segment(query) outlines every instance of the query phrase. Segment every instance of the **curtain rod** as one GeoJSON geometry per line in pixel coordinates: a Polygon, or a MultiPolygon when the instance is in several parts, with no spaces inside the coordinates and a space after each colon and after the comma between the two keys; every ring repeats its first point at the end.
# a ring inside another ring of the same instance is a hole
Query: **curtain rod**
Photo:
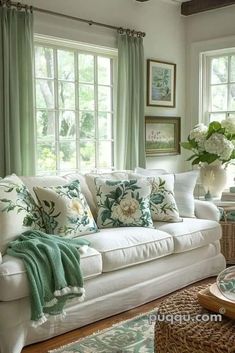
{"type": "Polygon", "coordinates": [[[6,5],[6,6],[10,8],[11,6],[15,7],[19,10],[23,9],[32,11],[36,11],[42,13],[54,16],[56,16],[68,19],[85,23],[91,26],[92,25],[103,27],[110,29],[116,30],[121,34],[127,33],[125,34],[129,35],[133,35],[132,36],[136,35],[138,37],[145,37],[146,33],[141,31],[133,30],[102,23],[91,20],[84,19],[77,17],[60,13],[45,9],[27,5],[28,4],[23,4],[19,2],[16,2],[8,0],[0,0],[0,6],[6,5]]]}

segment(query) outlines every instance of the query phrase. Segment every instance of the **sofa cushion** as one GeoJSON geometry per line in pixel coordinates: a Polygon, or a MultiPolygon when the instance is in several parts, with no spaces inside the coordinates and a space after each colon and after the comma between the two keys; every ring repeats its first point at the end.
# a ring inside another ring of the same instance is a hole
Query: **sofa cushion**
{"type": "MultiPolygon", "coordinates": [[[[0,301],[9,301],[14,300],[25,297],[29,295],[29,290],[26,271],[22,260],[8,255],[3,256],[3,261],[0,267],[0,301]]],[[[86,252],[81,254],[81,269],[85,280],[86,280],[99,275],[102,273],[102,258],[99,252],[92,248],[88,247],[86,252]]]]}
{"type": "Polygon", "coordinates": [[[137,226],[144,227],[153,227],[153,223],[149,206],[150,206],[151,183],[147,179],[115,181],[113,180],[105,180],[101,178],[96,178],[95,182],[97,190],[96,193],[98,208],[99,206],[97,222],[99,228],[107,228],[128,226],[133,227],[137,226]]]}
{"type": "Polygon", "coordinates": [[[136,227],[121,227],[123,228],[103,229],[97,234],[86,235],[85,238],[91,242],[91,246],[101,253],[103,265],[103,272],[108,272],[142,263],[171,254],[174,250],[173,240],[171,235],[155,229],[136,227]]]}
{"type": "Polygon", "coordinates": [[[202,219],[183,218],[183,222],[179,223],[169,224],[161,222],[153,222],[156,229],[166,232],[172,235],[174,240],[174,253],[179,253],[183,252],[204,246],[214,242],[221,238],[221,228],[220,224],[214,221],[202,219]]]}
{"type": "Polygon", "coordinates": [[[69,184],[60,186],[46,187],[33,187],[40,206],[47,234],[55,234],[71,238],[90,233],[94,233],[98,230],[86,200],[82,193],[81,194],[80,182],[78,180],[70,182],[69,184]]]}

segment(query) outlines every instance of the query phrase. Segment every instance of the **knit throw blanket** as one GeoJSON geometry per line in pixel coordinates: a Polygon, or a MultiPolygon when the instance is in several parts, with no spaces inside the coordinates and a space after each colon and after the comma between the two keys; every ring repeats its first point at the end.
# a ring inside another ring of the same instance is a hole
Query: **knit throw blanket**
{"type": "Polygon", "coordinates": [[[80,238],[72,239],[66,239],[58,236],[46,234],[40,231],[26,231],[19,236],[16,240],[11,242],[7,250],[7,254],[22,259],[26,269],[30,289],[31,311],[32,326],[36,327],[46,322],[49,316],[53,315],[54,320],[65,316],[63,309],[67,300],[77,297],[80,302],[84,299],[83,277],[80,268],[80,257],[78,249],[82,246],[89,246],[89,241],[80,238]]]}

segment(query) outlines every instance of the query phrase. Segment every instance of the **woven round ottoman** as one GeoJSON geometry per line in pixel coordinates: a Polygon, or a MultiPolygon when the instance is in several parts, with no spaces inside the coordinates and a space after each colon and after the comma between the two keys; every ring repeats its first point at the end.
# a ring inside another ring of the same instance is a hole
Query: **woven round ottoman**
{"type": "Polygon", "coordinates": [[[202,308],[198,302],[197,297],[197,293],[208,286],[199,286],[179,292],[165,300],[160,304],[155,327],[155,353],[235,353],[235,321],[224,317],[223,316],[222,321],[206,321],[209,315],[215,314],[202,308]],[[202,317],[204,321],[197,321],[197,315],[203,315],[202,317]],[[184,316],[187,320],[183,321],[184,316]],[[175,322],[171,321],[175,318],[175,322]]]}

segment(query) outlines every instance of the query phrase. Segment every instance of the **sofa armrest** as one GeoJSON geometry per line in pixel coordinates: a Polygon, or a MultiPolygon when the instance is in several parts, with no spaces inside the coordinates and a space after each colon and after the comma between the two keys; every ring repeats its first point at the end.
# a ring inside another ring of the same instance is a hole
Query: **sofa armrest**
{"type": "Polygon", "coordinates": [[[195,216],[200,219],[204,219],[213,220],[219,222],[220,218],[220,212],[216,205],[215,206],[212,202],[206,201],[196,200],[195,198],[195,216]]]}

